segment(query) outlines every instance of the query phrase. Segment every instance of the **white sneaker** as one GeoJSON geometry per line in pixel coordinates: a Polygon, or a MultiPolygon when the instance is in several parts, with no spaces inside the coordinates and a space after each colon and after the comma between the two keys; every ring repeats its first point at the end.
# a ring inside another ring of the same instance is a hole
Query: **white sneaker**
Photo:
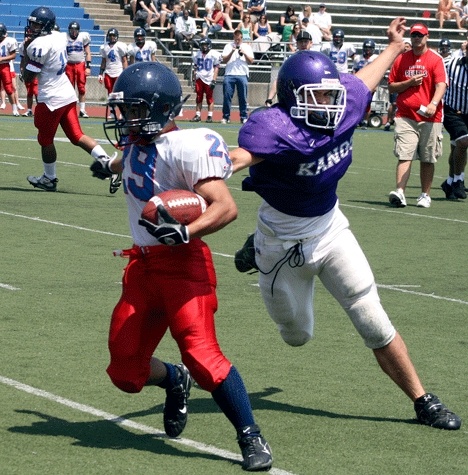
{"type": "Polygon", "coordinates": [[[6,105],[7,104],[3,103],[0,105],[0,109],[5,109],[6,107],[6,105]]]}
{"type": "Polygon", "coordinates": [[[397,207],[406,207],[406,199],[404,195],[400,190],[395,190],[397,191],[391,191],[389,195],[389,201],[392,206],[397,207]]]}
{"type": "Polygon", "coordinates": [[[17,109],[20,110],[24,110],[24,108],[21,104],[17,104],[17,109]]]}
{"type": "Polygon", "coordinates": [[[20,113],[17,111],[16,111],[12,113],[13,116],[18,117],[20,116],[20,113]]]}
{"type": "Polygon", "coordinates": [[[417,202],[417,207],[429,208],[431,205],[431,200],[430,196],[424,193],[423,193],[418,197],[417,202]]]}
{"type": "Polygon", "coordinates": [[[221,124],[226,124],[230,123],[230,120],[228,119],[224,119],[224,117],[221,121],[221,124]]]}

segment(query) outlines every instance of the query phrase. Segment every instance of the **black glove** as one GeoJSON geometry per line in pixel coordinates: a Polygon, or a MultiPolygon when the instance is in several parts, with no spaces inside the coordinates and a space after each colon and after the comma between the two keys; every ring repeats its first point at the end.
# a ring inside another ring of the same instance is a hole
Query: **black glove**
{"type": "Polygon", "coordinates": [[[108,157],[107,155],[98,157],[93,163],[90,167],[90,169],[92,172],[92,176],[98,178],[102,180],[112,177],[115,173],[110,168],[111,164],[116,157],[115,153],[113,157],[108,157]]]}
{"type": "Polygon", "coordinates": [[[268,107],[271,106],[273,102],[272,99],[268,99],[265,101],[265,105],[268,107]]]}
{"type": "Polygon", "coordinates": [[[216,85],[216,81],[212,81],[209,87],[213,90],[215,89],[216,85]]]}
{"type": "Polygon", "coordinates": [[[162,244],[167,245],[174,245],[187,244],[189,241],[189,232],[187,226],[181,224],[173,218],[170,215],[162,205],[157,205],[158,215],[158,226],[145,219],[140,219],[138,223],[146,228],[146,230],[162,244]]]}

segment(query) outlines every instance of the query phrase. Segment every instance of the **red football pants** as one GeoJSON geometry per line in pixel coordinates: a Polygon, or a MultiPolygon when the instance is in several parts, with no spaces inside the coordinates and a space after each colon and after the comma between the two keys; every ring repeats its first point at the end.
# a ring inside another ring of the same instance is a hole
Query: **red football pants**
{"type": "Polygon", "coordinates": [[[122,295],[113,312],[110,328],[109,345],[111,360],[107,371],[113,383],[122,390],[131,393],[141,391],[150,376],[150,360],[159,343],[168,329],[179,347],[183,362],[199,385],[210,393],[226,378],[232,365],[221,351],[215,334],[214,314],[217,309],[216,284],[216,277],[209,248],[202,240],[195,239],[188,244],[176,246],[153,246],[142,249],[149,251],[144,253],[137,246],[130,251],[130,260],[124,271],[122,295]]]}

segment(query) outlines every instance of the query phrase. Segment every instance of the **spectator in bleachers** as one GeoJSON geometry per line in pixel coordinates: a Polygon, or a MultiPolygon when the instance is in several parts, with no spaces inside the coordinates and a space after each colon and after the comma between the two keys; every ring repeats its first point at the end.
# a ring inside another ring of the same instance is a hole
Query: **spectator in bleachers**
{"type": "Polygon", "coordinates": [[[259,20],[254,25],[253,31],[253,35],[254,39],[256,39],[260,37],[264,37],[271,34],[272,32],[271,26],[269,22],[266,14],[260,16],[259,20]]]}
{"type": "Polygon", "coordinates": [[[291,36],[289,41],[288,48],[290,52],[295,52],[297,49],[297,38],[299,34],[302,30],[300,23],[298,21],[293,27],[291,36]]]}
{"type": "Polygon", "coordinates": [[[161,0],[159,4],[160,4],[161,8],[159,11],[160,16],[160,22],[161,28],[170,27],[171,17],[174,12],[174,5],[180,5],[180,0],[161,0]]]}
{"type": "Polygon", "coordinates": [[[183,14],[182,3],[178,2],[174,4],[174,5],[172,13],[169,15],[168,20],[168,25],[170,29],[169,32],[169,37],[175,40],[173,44],[176,43],[175,38],[175,25],[178,18],[183,16],[183,14]]]}
{"type": "Polygon", "coordinates": [[[127,51],[127,45],[119,40],[119,32],[115,27],[108,30],[106,37],[106,42],[100,46],[101,62],[98,79],[101,84],[103,83],[109,95],[110,94],[117,79],[125,68],[128,66],[127,51]]]}
{"type": "Polygon", "coordinates": [[[248,13],[244,13],[241,22],[237,25],[236,30],[237,30],[241,31],[243,38],[244,41],[251,42],[253,39],[253,26],[250,19],[250,15],[248,13]]]}
{"type": "Polygon", "coordinates": [[[157,48],[156,43],[152,40],[147,40],[146,36],[146,32],[144,28],[139,27],[134,30],[134,42],[128,45],[127,53],[128,57],[128,63],[131,64],[141,62],[156,61],[156,56],[157,48]]]}
{"type": "Polygon", "coordinates": [[[310,5],[303,5],[302,10],[298,15],[298,20],[303,28],[307,26],[302,24],[304,18],[308,18],[308,20],[309,24],[313,22],[313,20],[312,9],[310,5]]]}
{"type": "Polygon", "coordinates": [[[256,23],[260,17],[262,15],[267,13],[266,0],[249,0],[247,6],[247,12],[250,14],[252,23],[256,23]]]}
{"type": "Polygon", "coordinates": [[[213,8],[212,12],[206,16],[202,26],[202,31],[201,36],[206,37],[216,33],[220,31],[224,26],[224,15],[222,9],[222,4],[218,1],[216,1],[213,8]]]}
{"type": "Polygon", "coordinates": [[[133,20],[133,24],[148,29],[157,22],[160,18],[160,13],[158,12],[153,0],[138,0],[135,5],[135,14],[133,20]]]}
{"type": "Polygon", "coordinates": [[[177,18],[175,25],[175,39],[177,46],[178,50],[183,50],[185,43],[190,45],[191,41],[197,33],[197,27],[194,18],[190,16],[189,10],[185,9],[182,15],[177,18]]]}
{"type": "MultiPolygon", "coordinates": [[[[18,44],[15,38],[9,37],[5,24],[0,23],[0,85],[2,85],[12,107],[12,114],[15,116],[19,116],[19,114],[16,100],[14,96],[15,90],[12,81],[12,77],[10,65],[10,61],[15,60],[18,49],[18,44]]],[[[5,104],[5,100],[3,100],[2,104],[5,104]]]]}
{"type": "Polygon", "coordinates": [[[444,22],[447,20],[454,19],[456,23],[458,29],[464,29],[461,25],[461,20],[459,10],[455,8],[455,6],[452,0],[439,0],[437,11],[435,15],[436,19],[439,19],[439,28],[443,28],[444,22]]]}
{"type": "Polygon", "coordinates": [[[91,74],[91,52],[90,47],[91,39],[89,33],[80,31],[80,25],[77,21],[69,22],[67,36],[67,63],[65,72],[72,85],[78,89],[79,109],[80,107],[79,117],[84,118],[89,118],[85,106],[86,84],[87,77],[91,74]]]}
{"type": "Polygon", "coordinates": [[[193,64],[192,81],[193,81],[196,94],[196,114],[189,122],[200,122],[204,95],[206,98],[207,106],[208,110],[207,123],[211,123],[214,109],[214,101],[213,92],[215,88],[221,59],[220,53],[212,49],[212,43],[210,38],[203,38],[199,43],[200,50],[193,52],[192,58],[193,64]]]}
{"type": "Polygon", "coordinates": [[[277,33],[283,36],[284,29],[288,26],[292,33],[293,26],[297,23],[298,17],[292,5],[288,5],[286,9],[280,16],[276,29],[277,33]]]}
{"type": "Polygon", "coordinates": [[[305,30],[311,35],[312,39],[313,47],[312,45],[311,50],[317,51],[321,51],[322,43],[322,34],[318,26],[310,22],[308,17],[304,17],[301,23],[301,29],[305,30]]]}
{"type": "Polygon", "coordinates": [[[468,26],[468,0],[463,0],[456,5],[460,8],[460,23],[462,27],[467,28],[468,26]]]}
{"type": "Polygon", "coordinates": [[[232,19],[240,19],[242,18],[243,10],[243,0],[223,0],[224,13],[228,14],[231,20],[232,19]]]}
{"type": "Polygon", "coordinates": [[[254,55],[251,46],[243,41],[241,32],[238,29],[234,34],[233,42],[226,44],[222,53],[222,61],[226,64],[223,85],[223,114],[222,123],[230,123],[231,104],[235,88],[237,88],[241,124],[247,121],[247,107],[248,89],[249,67],[254,61],[254,55]]]}
{"type": "Polygon", "coordinates": [[[190,15],[194,18],[199,18],[198,9],[198,4],[197,0],[184,0],[186,1],[181,2],[182,9],[184,10],[188,10],[190,15]]]}
{"type": "Polygon", "coordinates": [[[348,59],[353,59],[356,52],[356,50],[353,44],[344,42],[345,34],[342,29],[337,29],[333,31],[332,39],[332,43],[323,44],[322,51],[323,53],[330,57],[335,64],[339,72],[346,73],[349,71],[348,59]]]}
{"type": "Polygon", "coordinates": [[[313,20],[315,24],[319,27],[322,33],[322,39],[328,42],[331,38],[332,18],[330,14],[326,10],[326,6],[323,2],[319,6],[319,10],[313,16],[313,20]]]}

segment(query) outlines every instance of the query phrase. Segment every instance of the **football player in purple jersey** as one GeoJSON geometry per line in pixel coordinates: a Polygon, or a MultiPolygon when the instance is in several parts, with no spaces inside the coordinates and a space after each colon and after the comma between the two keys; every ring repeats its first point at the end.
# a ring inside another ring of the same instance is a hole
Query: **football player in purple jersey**
{"type": "Polygon", "coordinates": [[[276,324],[284,341],[291,346],[302,346],[312,338],[314,325],[313,300],[316,276],[345,310],[367,347],[371,348],[381,368],[413,402],[417,420],[422,424],[443,429],[460,429],[461,419],[440,402],[437,396],[426,392],[409,357],[405,343],[394,327],[381,304],[372,271],[339,206],[336,192],[338,183],[350,166],[352,158],[352,136],[364,114],[374,91],[388,68],[404,48],[405,18],[396,18],[387,31],[389,45],[375,60],[355,74],[340,74],[332,60],[318,51],[301,51],[294,54],[283,64],[278,75],[278,104],[254,112],[239,133],[239,147],[230,153],[235,172],[250,166],[250,175],[243,181],[243,190],[256,192],[263,200],[259,210],[256,231],[236,254],[235,265],[242,273],[256,267],[259,271],[260,290],[268,312],[276,324]]]}

